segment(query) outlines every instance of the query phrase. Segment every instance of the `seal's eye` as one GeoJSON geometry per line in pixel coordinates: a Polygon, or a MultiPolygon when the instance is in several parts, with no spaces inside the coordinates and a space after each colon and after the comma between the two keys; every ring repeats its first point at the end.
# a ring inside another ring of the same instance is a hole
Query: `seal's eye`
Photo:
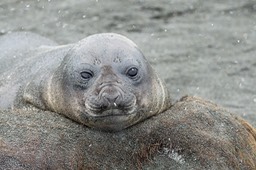
{"type": "Polygon", "coordinates": [[[137,76],[138,72],[138,68],[134,67],[129,68],[126,73],[126,74],[128,77],[133,78],[137,76]]]}
{"type": "Polygon", "coordinates": [[[80,73],[81,77],[85,80],[87,80],[87,81],[93,77],[93,73],[90,71],[84,71],[80,73]]]}

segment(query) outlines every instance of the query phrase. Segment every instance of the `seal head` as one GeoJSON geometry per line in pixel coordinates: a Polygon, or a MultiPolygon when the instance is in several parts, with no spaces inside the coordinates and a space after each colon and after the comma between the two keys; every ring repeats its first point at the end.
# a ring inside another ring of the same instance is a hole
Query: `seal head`
{"type": "Polygon", "coordinates": [[[63,114],[72,119],[88,126],[102,130],[111,131],[118,131],[128,127],[151,116],[158,114],[169,108],[170,104],[169,94],[165,86],[160,80],[150,65],[136,45],[132,41],[121,35],[110,33],[103,33],[90,36],[82,40],[73,46],[66,55],[58,68],[54,72],[43,84],[42,90],[44,91],[41,96],[46,110],[50,110],[59,113],[63,114]]]}

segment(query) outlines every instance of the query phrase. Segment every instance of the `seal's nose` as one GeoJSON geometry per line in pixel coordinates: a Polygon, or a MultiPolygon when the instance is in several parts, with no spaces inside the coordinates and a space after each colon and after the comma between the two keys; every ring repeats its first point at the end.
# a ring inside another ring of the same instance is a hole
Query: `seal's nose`
{"type": "Polygon", "coordinates": [[[108,87],[104,88],[102,95],[101,95],[103,99],[107,102],[110,107],[117,107],[120,103],[121,95],[119,91],[114,87],[108,87]]]}
{"type": "Polygon", "coordinates": [[[119,95],[117,94],[112,95],[110,94],[104,93],[103,96],[103,98],[111,104],[116,105],[116,102],[119,97],[119,95]]]}

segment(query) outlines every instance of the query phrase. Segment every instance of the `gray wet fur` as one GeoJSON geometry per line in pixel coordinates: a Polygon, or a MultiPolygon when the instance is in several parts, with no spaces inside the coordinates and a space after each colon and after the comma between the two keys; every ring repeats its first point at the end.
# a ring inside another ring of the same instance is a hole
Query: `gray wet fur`
{"type": "Polygon", "coordinates": [[[136,45],[130,40],[121,35],[110,33],[92,35],[82,40],[77,43],[65,45],[58,45],[53,41],[32,33],[14,33],[0,37],[0,44],[1,53],[0,60],[1,65],[0,84],[0,108],[5,109],[9,109],[20,108],[29,106],[62,114],[78,122],[97,129],[115,131],[126,128],[149,117],[162,112],[170,107],[170,101],[169,94],[165,86],[161,81],[136,45]],[[134,65],[139,69],[136,81],[125,77],[125,70],[129,67],[134,65]],[[87,82],[79,77],[81,72],[89,69],[94,71],[94,77],[87,82]],[[115,98],[111,103],[105,96],[115,98]],[[105,110],[101,109],[105,106],[105,110]]]}

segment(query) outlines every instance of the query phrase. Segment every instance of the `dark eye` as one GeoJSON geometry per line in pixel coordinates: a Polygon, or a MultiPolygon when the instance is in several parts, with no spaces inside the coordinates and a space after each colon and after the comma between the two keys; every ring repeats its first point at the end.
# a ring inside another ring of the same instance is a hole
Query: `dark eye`
{"type": "Polygon", "coordinates": [[[89,71],[84,71],[80,73],[81,76],[84,80],[88,80],[92,78],[93,77],[93,73],[89,71]]]}
{"type": "Polygon", "coordinates": [[[135,67],[131,67],[133,68],[129,68],[126,73],[128,77],[132,77],[130,78],[136,77],[136,76],[138,73],[138,69],[135,67]]]}

